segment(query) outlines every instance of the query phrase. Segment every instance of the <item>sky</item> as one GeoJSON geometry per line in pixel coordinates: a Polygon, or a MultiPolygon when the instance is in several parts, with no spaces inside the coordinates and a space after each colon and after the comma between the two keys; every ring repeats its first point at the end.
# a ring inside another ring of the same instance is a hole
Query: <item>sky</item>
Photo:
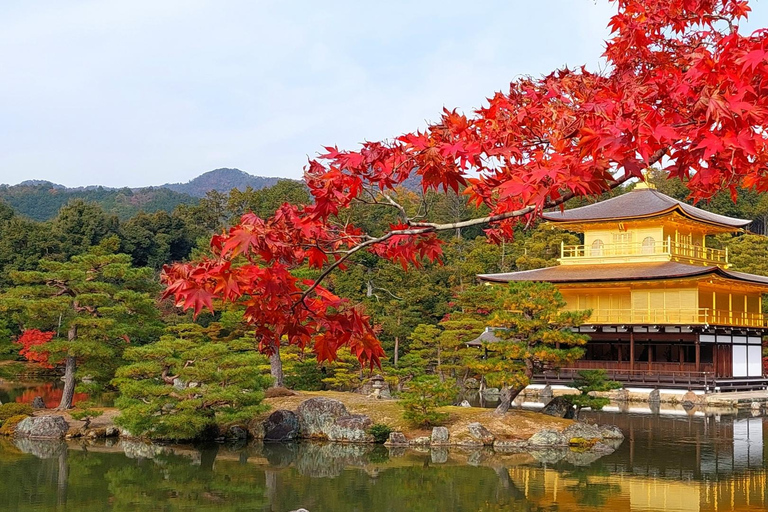
{"type": "MultiPolygon", "coordinates": [[[[0,183],[14,184],[33,178],[74,186],[137,187],[187,181],[214,168],[235,167],[254,175],[300,178],[308,159],[330,144],[353,150],[363,140],[381,140],[424,127],[446,107],[469,113],[520,75],[540,76],[565,65],[599,69],[609,19],[616,6],[605,0],[468,1],[438,0],[403,1],[207,0],[2,0],[0,10],[0,183]]],[[[768,27],[768,0],[757,0],[746,30],[768,27]]]]}

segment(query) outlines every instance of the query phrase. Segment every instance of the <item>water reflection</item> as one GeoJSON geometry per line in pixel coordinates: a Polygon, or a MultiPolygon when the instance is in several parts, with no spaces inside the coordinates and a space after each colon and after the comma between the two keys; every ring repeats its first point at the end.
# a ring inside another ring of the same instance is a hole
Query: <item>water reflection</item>
{"type": "Polygon", "coordinates": [[[421,450],[389,449],[379,446],[316,444],[264,445],[159,446],[133,441],[89,444],[0,439],[0,497],[2,510],[230,510],[286,511],[304,507],[312,512],[365,510],[370,511],[545,511],[606,510],[617,511],[725,511],[768,510],[766,498],[766,438],[768,418],[751,416],[625,414],[605,412],[592,415],[597,422],[618,424],[628,436],[615,452],[595,460],[561,453],[501,454],[487,450],[429,449],[421,450]]]}

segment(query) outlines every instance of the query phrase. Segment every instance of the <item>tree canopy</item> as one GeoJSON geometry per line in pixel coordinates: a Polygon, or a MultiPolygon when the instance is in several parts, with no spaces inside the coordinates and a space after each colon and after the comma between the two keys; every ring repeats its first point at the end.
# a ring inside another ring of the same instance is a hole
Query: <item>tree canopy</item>
{"type": "Polygon", "coordinates": [[[321,284],[335,269],[343,269],[352,257],[363,252],[409,267],[442,260],[444,242],[437,233],[487,225],[486,234],[496,242],[512,236],[518,223],[529,224],[545,209],[555,207],[576,196],[597,196],[642,173],[644,169],[659,164],[672,178],[683,179],[693,199],[706,199],[725,189],[735,196],[739,187],[768,190],[766,123],[768,119],[768,32],[740,33],[737,26],[750,12],[745,0],[617,0],[618,10],[609,23],[611,31],[604,55],[607,64],[602,72],[563,68],[541,78],[521,77],[471,114],[445,109],[439,119],[422,129],[387,140],[366,142],[353,151],[330,147],[306,166],[305,179],[312,201],[302,205],[284,204],[266,219],[248,213],[227,232],[211,239],[212,255],[190,264],[175,264],[164,269],[164,280],[179,305],[197,312],[212,307],[214,298],[245,303],[245,318],[256,329],[263,351],[274,352],[285,335],[289,344],[312,347],[320,361],[333,358],[341,345],[349,345],[361,362],[376,366],[383,354],[367,316],[321,284]],[[433,192],[461,191],[470,204],[484,206],[488,215],[447,222],[436,221],[426,198],[433,192]],[[350,221],[348,211],[358,208],[390,211],[394,219],[382,233],[350,221]],[[412,179],[420,181],[424,198],[415,210],[395,200],[394,193],[398,186],[412,179]],[[296,278],[292,272],[305,265],[318,270],[317,278],[296,278]]]}

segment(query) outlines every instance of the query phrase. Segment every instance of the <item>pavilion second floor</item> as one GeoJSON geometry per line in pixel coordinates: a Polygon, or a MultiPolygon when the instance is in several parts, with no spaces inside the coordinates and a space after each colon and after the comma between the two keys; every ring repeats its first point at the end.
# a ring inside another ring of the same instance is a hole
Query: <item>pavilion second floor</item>
{"type": "Polygon", "coordinates": [[[689,288],[659,287],[654,288],[644,287],[567,287],[560,289],[569,310],[590,310],[591,314],[585,323],[596,325],[688,325],[762,328],[768,328],[768,318],[762,311],[762,297],[760,293],[723,289],[716,289],[706,284],[689,288]]]}

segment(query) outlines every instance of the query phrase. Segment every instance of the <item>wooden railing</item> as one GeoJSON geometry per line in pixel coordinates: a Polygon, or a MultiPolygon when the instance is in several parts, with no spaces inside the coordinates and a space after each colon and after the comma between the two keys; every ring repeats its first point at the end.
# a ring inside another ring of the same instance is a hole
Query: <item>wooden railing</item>
{"type": "MultiPolygon", "coordinates": [[[[716,382],[715,373],[706,371],[675,371],[660,367],[651,369],[631,370],[610,368],[606,366],[616,364],[605,361],[606,375],[608,379],[628,384],[649,385],[660,387],[675,387],[679,388],[702,387],[714,387],[716,382]]],[[[542,375],[533,378],[534,382],[543,382],[552,384],[559,383],[567,384],[574,381],[578,376],[578,372],[585,368],[562,368],[558,370],[545,371],[542,375]]]]}
{"type": "Polygon", "coordinates": [[[645,310],[629,309],[600,309],[593,310],[592,314],[586,323],[599,324],[702,324],[747,327],[768,327],[768,321],[763,313],[733,311],[707,308],[672,308],[645,310]]]}
{"type": "Polygon", "coordinates": [[[561,259],[566,261],[575,259],[595,261],[601,261],[609,263],[618,259],[660,255],[667,255],[671,260],[711,265],[728,266],[728,249],[722,250],[675,242],[669,239],[650,243],[629,243],[605,244],[600,246],[588,245],[567,245],[561,244],[561,259]]]}

